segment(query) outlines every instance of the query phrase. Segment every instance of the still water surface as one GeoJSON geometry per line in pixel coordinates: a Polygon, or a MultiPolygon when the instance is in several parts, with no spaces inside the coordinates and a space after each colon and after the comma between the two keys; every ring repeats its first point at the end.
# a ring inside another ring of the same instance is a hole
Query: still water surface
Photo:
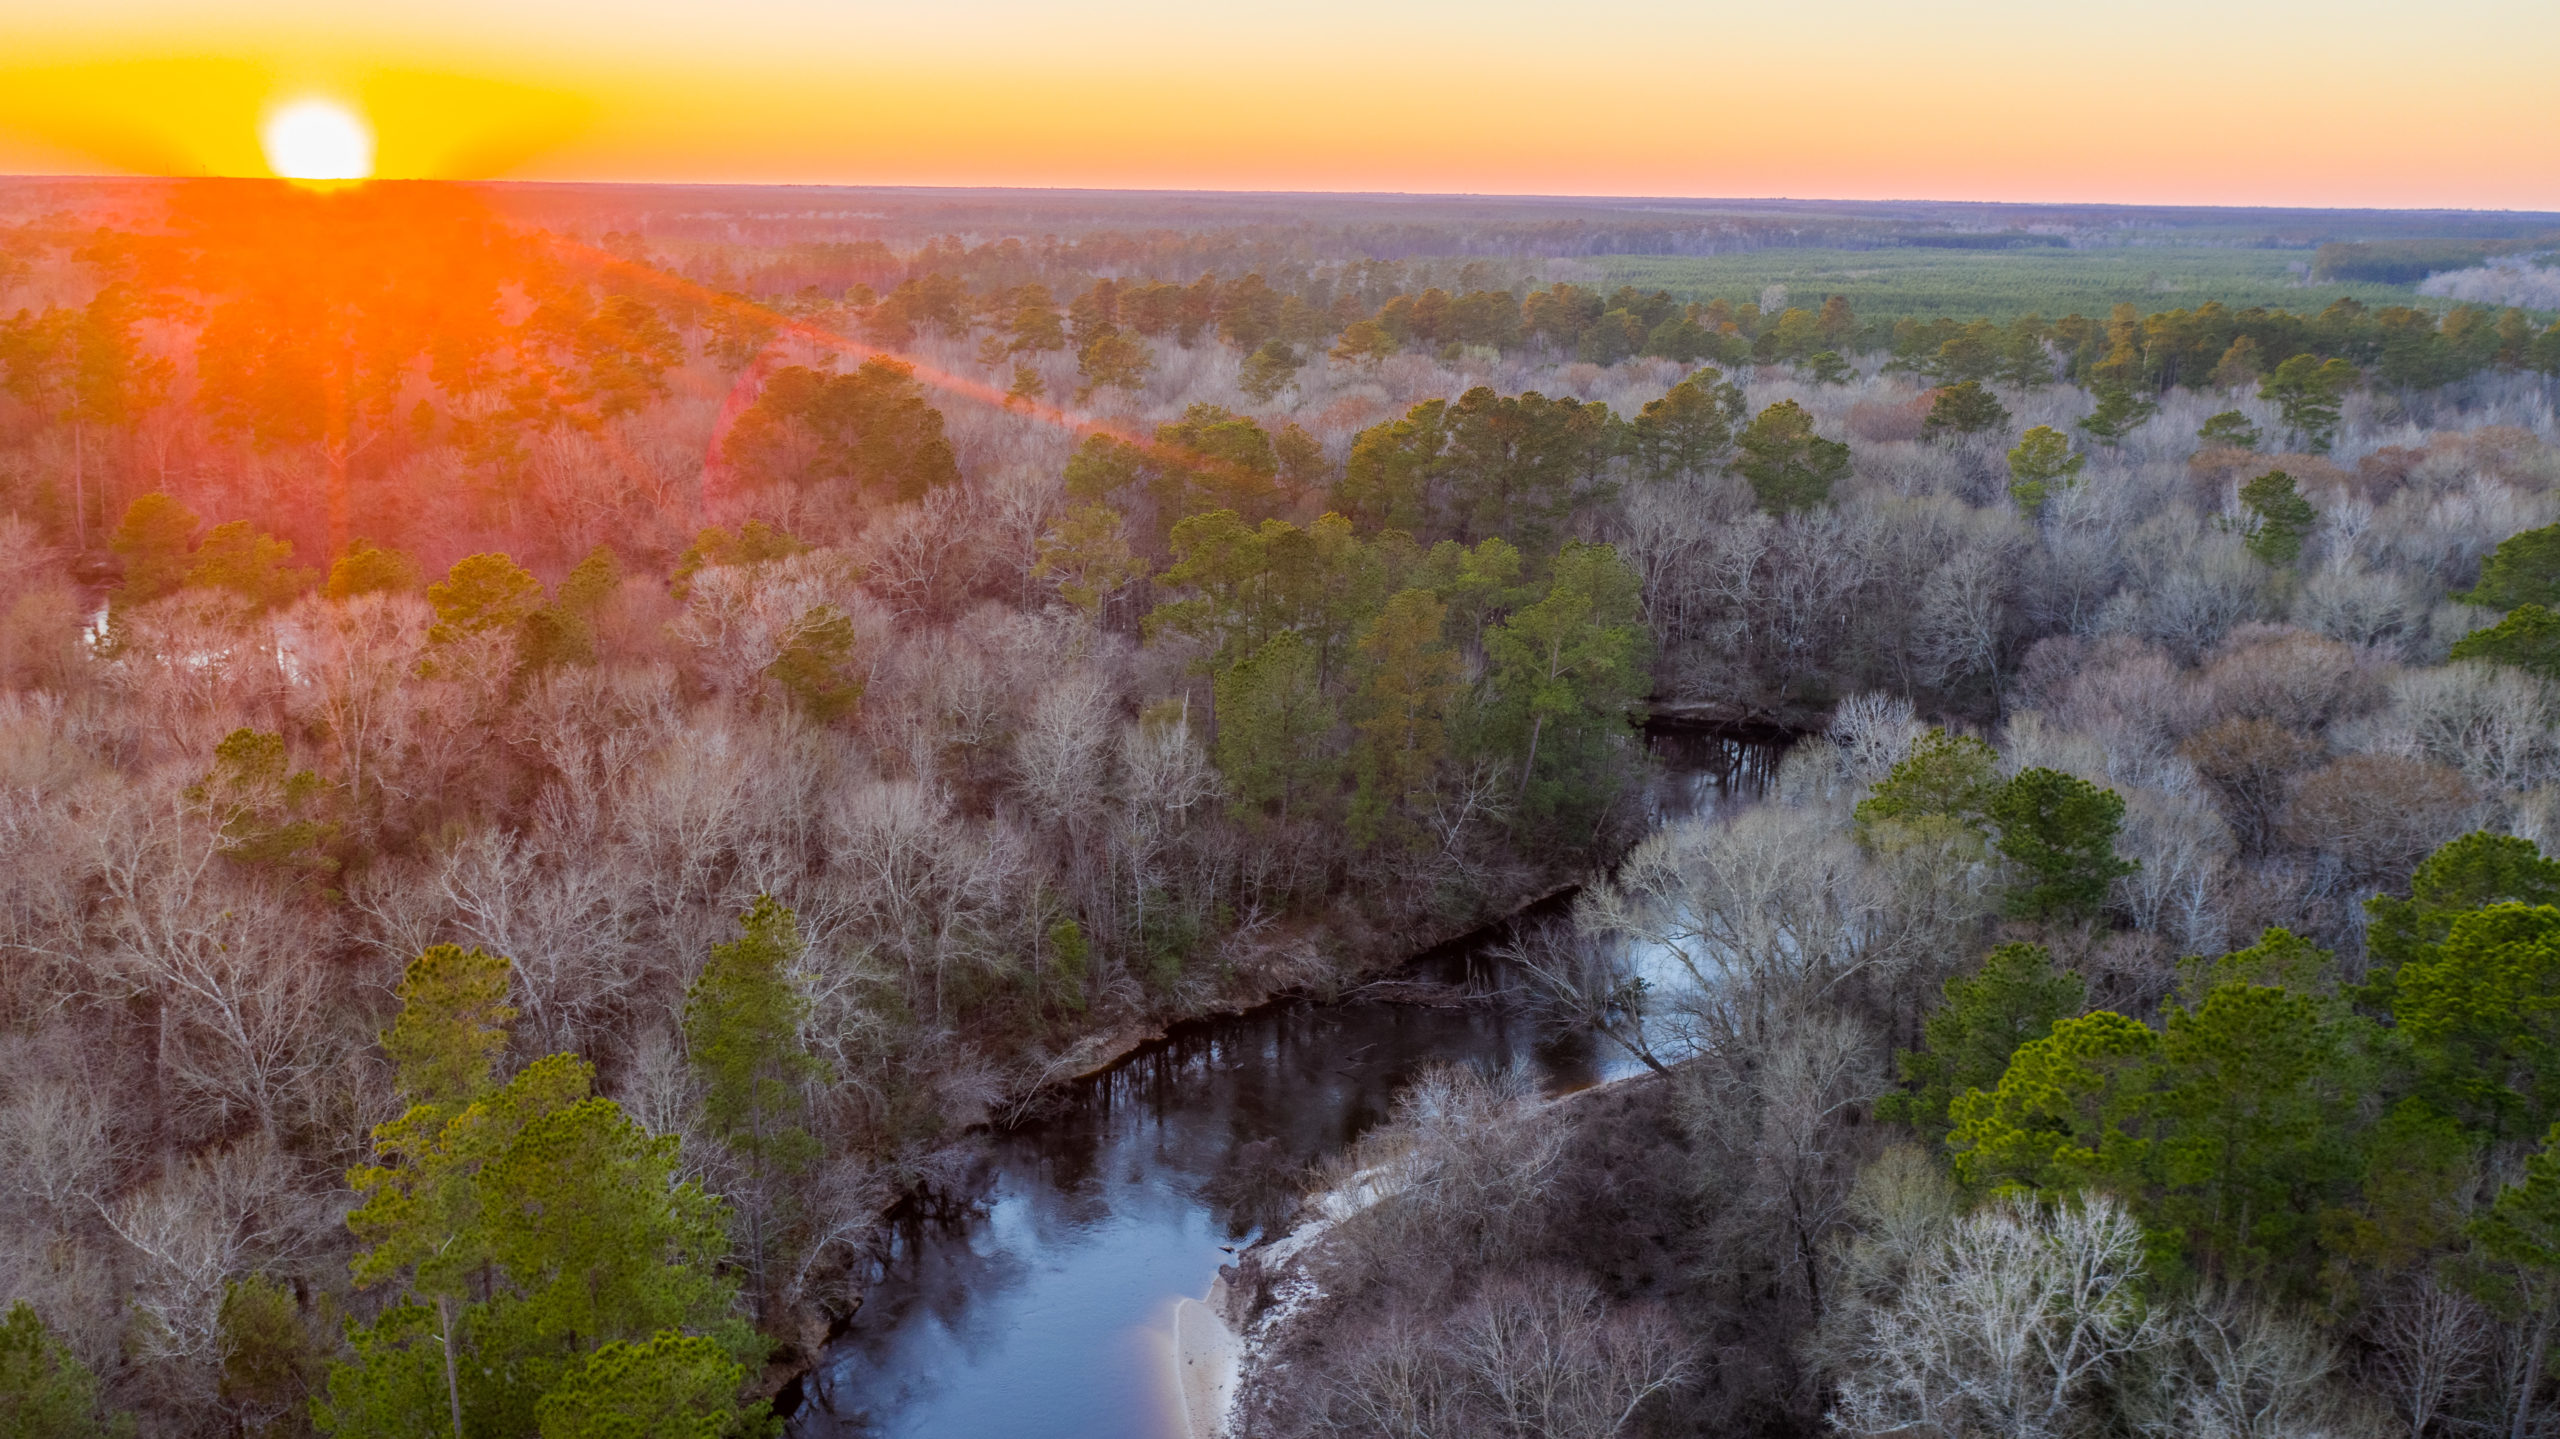
{"type": "MultiPolygon", "coordinates": [[[[1288,1001],[1239,1017],[1188,1024],[1109,1074],[1080,1086],[1051,1116],[992,1138],[984,1204],[967,1219],[912,1228],[852,1326],[805,1379],[793,1439],[1158,1439],[1178,1434],[1169,1356],[1170,1314],[1178,1298],[1205,1295],[1219,1267],[1288,1213],[1296,1177],[1385,1118],[1396,1094],[1421,1068],[1440,1063],[1527,1068],[1549,1092],[1565,1092],[1641,1067],[1600,1040],[1548,1034],[1514,1010],[1494,1005],[1437,1008],[1355,1001],[1288,1001]]],[[[1658,820],[1685,818],[1758,797],[1776,761],[1776,745],[1663,728],[1649,736],[1658,767],[1648,806],[1658,820]]],[[[1484,955],[1461,944],[1417,961],[1424,976],[1482,987],[1501,978],[1484,955]]]]}

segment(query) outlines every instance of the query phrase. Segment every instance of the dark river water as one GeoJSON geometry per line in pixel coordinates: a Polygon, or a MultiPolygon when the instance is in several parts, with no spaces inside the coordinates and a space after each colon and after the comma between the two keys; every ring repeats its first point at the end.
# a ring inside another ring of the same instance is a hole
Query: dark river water
{"type": "MultiPolygon", "coordinates": [[[[1386,1117],[1397,1093],[1421,1068],[1442,1063],[1529,1068],[1551,1093],[1580,1088],[1641,1067],[1603,1040],[1544,1032],[1515,1007],[1487,1003],[1441,1008],[1353,1000],[1330,1004],[1291,1000],[1237,1017],[1186,1024],[1108,1074],[1080,1086],[1046,1117],[990,1138],[988,1188],[966,1217],[913,1223],[855,1321],[805,1380],[789,1432],[797,1439],[1153,1439],[1180,1433],[1169,1348],[1173,1305],[1206,1293],[1219,1267],[1287,1213],[1300,1175],[1386,1117]]],[[[1648,799],[1657,819],[1680,819],[1758,796],[1775,765],[1777,745],[1664,727],[1648,736],[1658,766],[1648,799]]],[[[1416,960],[1421,976],[1484,988],[1500,984],[1498,967],[1464,943],[1416,960]]]]}

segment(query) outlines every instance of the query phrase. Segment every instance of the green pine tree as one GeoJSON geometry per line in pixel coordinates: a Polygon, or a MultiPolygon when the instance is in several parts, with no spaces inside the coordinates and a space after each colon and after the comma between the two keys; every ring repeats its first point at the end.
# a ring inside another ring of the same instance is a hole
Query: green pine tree
{"type": "Polygon", "coordinates": [[[735,1285],[716,1268],[729,1247],[725,1207],[691,1181],[677,1182],[676,1140],[650,1136],[593,1089],[593,1068],[574,1055],[553,1055],[448,1116],[424,1103],[375,1132],[380,1163],[350,1174],[362,1202],[347,1219],[362,1247],[352,1266],[360,1287],[394,1286],[399,1298],[374,1321],[349,1331],[355,1358],[334,1368],[317,1410],[323,1429],[336,1434],[418,1436],[533,1432],[537,1404],[607,1342],[646,1340],[667,1330],[708,1336],[740,1364],[759,1356],[763,1345],[734,1313],[735,1285]]]}
{"type": "Polygon", "coordinates": [[[2014,1185],[2061,1198],[2128,1166],[2139,1151],[2127,1123],[2140,1096],[2147,1091],[2160,1046],[2156,1031],[2119,1013],[2101,1010],[2056,1022],[2046,1036],[2019,1046],[1993,1088],[1968,1090],[1951,1100],[1948,1146],[1959,1180],[1980,1190],[2014,1185]]]}
{"type": "Polygon", "coordinates": [[[526,664],[536,670],[557,666],[592,663],[596,659],[595,616],[618,590],[622,576],[619,559],[609,546],[598,545],[565,577],[552,601],[525,617],[526,664]]]}
{"type": "Polygon", "coordinates": [[[2292,477],[2286,471],[2274,470],[2250,480],[2240,487],[2239,501],[2254,523],[2245,542],[2252,555],[2274,568],[2292,565],[2300,556],[2306,538],[2318,519],[2316,510],[2298,490],[2292,477]]]}
{"type": "Polygon", "coordinates": [[[1815,432],[1811,414],[1791,399],[1765,408],[1745,429],[1740,439],[1741,456],[1734,467],[1750,484],[1762,509],[1777,514],[1827,505],[1833,488],[1850,471],[1850,446],[1823,438],[1815,432]]]}
{"type": "Polygon", "coordinates": [[[2205,966],[2202,992],[2165,1007],[2160,1031],[2105,1010],[2056,1023],[2047,1037],[2021,1045],[1995,1086],[1957,1096],[1949,1142],[1960,1178],[1982,1188],[2012,1183],[2056,1196],[2087,1187],[2116,1195],[2143,1221],[2158,1274],[2261,1286],[2296,1300],[2315,1294],[2343,1239],[2367,1169],[2363,1106],[2374,1085],[2375,1029],[2333,996],[2255,979],[2280,975],[2326,988],[2330,957],[2275,929],[2257,946],[2205,966]]]}
{"type": "Polygon", "coordinates": [[[1934,439],[1947,435],[1970,435],[2002,429],[2010,422],[2010,413],[1997,397],[1978,380],[1969,379],[1938,389],[1923,423],[1923,436],[1934,439]]]}
{"type": "Polygon", "coordinates": [[[478,949],[442,944],[429,947],[409,964],[395,993],[402,1007],[381,1042],[395,1069],[397,1090],[406,1101],[447,1113],[481,1098],[497,1085],[497,1063],[508,1043],[515,1010],[506,1003],[512,972],[511,961],[478,949]]]}
{"type": "Polygon", "coordinates": [[[113,595],[118,606],[141,605],[174,592],[184,584],[192,563],[193,538],[200,521],[175,498],[155,490],[134,499],[107,542],[122,564],[123,576],[113,595]]]}
{"type": "Polygon", "coordinates": [[[761,565],[806,552],[809,546],[792,535],[761,520],[751,520],[734,533],[721,526],[707,526],[681,555],[671,576],[671,591],[678,601],[688,597],[692,577],[705,568],[761,565]]]}
{"type": "Polygon", "coordinates": [[[223,1358],[217,1392],[245,1432],[277,1439],[309,1432],[295,1420],[307,1413],[309,1397],[324,1370],[325,1351],[306,1322],[293,1290],[272,1276],[257,1274],[228,1282],[218,1317],[223,1358]]]}
{"type": "Polygon", "coordinates": [[[2515,534],[2500,543],[2482,564],[2478,580],[2470,592],[2456,596],[2467,603],[2491,609],[2510,610],[2529,603],[2560,610],[2560,524],[2515,534]]]}
{"type": "Polygon", "coordinates": [[[2086,986],[2078,975],[2056,967],[2044,946],[2012,942],[1995,948],[1972,976],[1949,979],[1943,987],[1944,1001],[1924,1022],[1922,1048],[1898,1052],[1898,1064],[1905,1089],[1878,1102],[1880,1116],[1912,1125],[1933,1141],[1943,1138],[1952,1125],[1951,1106],[1958,1094],[1994,1088],[2020,1046],[2045,1038],[2057,1023],[2081,1012],[2086,986]]]}
{"type": "Polygon", "coordinates": [[[2030,428],[2006,456],[2011,476],[2010,493],[2025,515],[2034,518],[2056,490],[2075,482],[2085,463],[2085,456],[2073,453],[2069,437],[2051,427],[2041,425],[2030,428]]]}
{"type": "Polygon", "coordinates": [[[1253,817],[1269,812],[1283,822],[1324,797],[1335,781],[1337,766],[1326,742],[1336,722],[1335,707],[1321,684],[1316,649],[1294,630],[1282,630],[1216,676],[1217,733],[1213,756],[1229,788],[1237,812],[1253,817]]]}
{"type": "Polygon", "coordinates": [[[360,539],[332,563],[322,592],[330,600],[344,600],[359,594],[375,592],[416,592],[422,579],[415,561],[400,551],[377,547],[360,539]]]}
{"type": "Polygon", "coordinates": [[[2095,388],[2096,406],[2092,413],[2080,421],[2080,429],[2111,447],[2119,446],[2126,437],[2158,411],[2157,401],[2137,393],[2128,383],[2100,383],[2095,388]]]}
{"type": "Polygon", "coordinates": [[[2326,454],[2333,444],[2341,420],[2344,397],[2360,378],[2356,367],[2342,359],[2321,360],[2305,352],[2285,359],[2265,381],[2258,396],[2277,405],[2282,419],[2297,441],[2312,453],[2326,454]]]}
{"type": "Polygon", "coordinates": [[[537,579],[502,553],[481,553],[454,563],[445,579],[428,586],[427,597],[437,617],[428,634],[431,644],[452,644],[472,636],[517,630],[544,604],[544,590],[537,579]]]}
{"type": "Polygon", "coordinates": [[[770,1299],[768,1264],[780,1232],[792,1219],[787,1182],[805,1172],[820,1154],[819,1144],[807,1127],[809,1086],[823,1074],[823,1065],[808,1046],[804,1034],[810,1008],[794,977],[805,948],[792,911],[768,896],[760,896],[740,919],[740,937],[711,947],[711,958],[687,994],[683,1023],[688,1056],[702,1087],[707,1133],[735,1162],[743,1175],[736,1196],[752,1290],[761,1309],[770,1299]]]}
{"type": "Polygon", "coordinates": [[[2198,439],[2205,447],[2254,450],[2263,438],[2260,430],[2240,410],[2226,410],[2209,417],[2198,430],[2198,439]]]}
{"type": "Polygon", "coordinates": [[[1249,355],[1242,365],[1239,376],[1239,388],[1253,400],[1267,402],[1291,383],[1302,363],[1293,347],[1277,337],[1264,342],[1249,355]]]}
{"type": "Polygon", "coordinates": [[[745,1368],[714,1339],[664,1331],[643,1343],[617,1341],[604,1345],[563,1378],[535,1404],[539,1439],[768,1439],[781,1433],[782,1423],[761,1404],[741,1408],[735,1398],[746,1377],[745,1368]]]}
{"type": "Polygon", "coordinates": [[[2510,1434],[2532,1433],[2532,1415],[2545,1356],[2560,1325],[2560,1124],[2544,1134],[2540,1149],[2525,1161],[2523,1179],[2502,1189],[2488,1213],[2474,1222],[2470,1229],[2484,1255],[2506,1267],[2507,1287],[2529,1326],[2524,1348],[2526,1368],[2514,1392],[2510,1434]]]}
{"type": "Polygon", "coordinates": [[[2518,606],[2497,624],[2471,632],[2455,642],[2448,655],[2455,660],[2476,659],[2517,668],[2546,681],[2560,681],[2560,615],[2539,604],[2528,603],[2518,606]]]}
{"type": "Polygon", "coordinates": [[[867,685],[855,668],[858,639],[851,618],[833,605],[818,605],[800,616],[787,632],[778,655],[765,671],[796,711],[820,725],[830,724],[855,712],[867,685]]]}
{"type": "Polygon", "coordinates": [[[2390,974],[2389,995],[2396,1033],[2406,1046],[2420,1097],[2493,1143],[2511,1146],[2529,1142],[2560,1119],[2560,908],[2508,902],[2454,915],[2441,941],[2420,947],[2390,974]]]}
{"type": "Polygon", "coordinates": [[[1825,349],[1807,356],[1800,368],[1806,379],[1818,385],[1845,385],[1857,378],[1857,372],[1838,350],[1825,349]]]}
{"type": "Polygon", "coordinates": [[[1991,806],[2001,792],[1998,752],[1982,740],[1934,727],[1913,741],[1911,749],[1857,805],[1853,815],[1860,837],[1874,843],[1886,827],[1963,830],[1988,839],[1991,806]]]}
{"type": "Polygon", "coordinates": [[[1590,818],[1589,801],[1608,789],[1593,782],[1632,734],[1631,712],[1649,687],[1650,638],[1641,616],[1640,583],[1610,546],[1574,543],[1559,553],[1545,597],[1518,611],[1485,637],[1491,684],[1518,745],[1519,792],[1532,821],[1561,819],[1572,829],[1590,818]]]}
{"type": "Polygon", "coordinates": [[[1644,405],[1630,428],[1635,465],[1646,476],[1656,479],[1707,472],[1724,461],[1733,446],[1735,424],[1744,404],[1740,390],[1710,366],[1680,380],[1662,397],[1644,405]]]}
{"type": "Polygon", "coordinates": [[[1382,843],[1409,847],[1421,843],[1422,832],[1414,817],[1431,790],[1447,750],[1447,715],[1464,684],[1459,657],[1443,640],[1448,605],[1428,590],[1410,589],[1392,596],[1355,646],[1361,686],[1355,702],[1353,763],[1356,785],[1349,821],[1353,843],[1365,850],[1382,843]]]}
{"type": "MultiPolygon", "coordinates": [[[[2147,1106],[2148,1149],[2126,1154],[2140,1166],[2118,1184],[2142,1184],[2140,1211],[2160,1246],[2179,1245],[2196,1271],[2227,1281],[2268,1283],[2295,1298],[2309,1298],[2323,1261],[2323,1227],[2342,1218],[2360,1180],[2359,1111],[2374,1079],[2363,1039],[2369,1026],[2333,999],[2266,984],[2227,981],[2213,985],[2193,1004],[2165,1010],[2160,1084],[2147,1106]]],[[[2277,929],[2259,947],[2300,944],[2277,929]]],[[[2252,961],[2244,953],[2225,962],[2244,971],[2252,961]]]]}
{"type": "Polygon", "coordinates": [[[2118,857],[2113,846],[2125,808],[2121,796],[2076,777],[2048,769],[2025,769],[2001,788],[1989,805],[1989,815],[1998,830],[1997,851],[2019,867],[2025,879],[2009,893],[2010,913],[2028,919],[2076,919],[2093,917],[2103,908],[2112,880],[2138,867],[2118,857]]]}
{"type": "Polygon", "coordinates": [[[183,583],[188,587],[220,590],[239,595],[253,610],[264,611],[282,606],[312,586],[316,577],[311,570],[291,567],[292,545],[239,520],[213,526],[198,547],[183,583]]]}
{"type": "Polygon", "coordinates": [[[2389,979],[2398,966],[2430,952],[2448,936],[2456,917],[2503,902],[2537,906],[2560,905],[2560,862],[2547,858],[2531,840],[2482,831],[2451,840],[2418,865],[2411,877],[2407,898],[2378,894],[2367,901],[2366,946],[2373,968],[2368,981],[2367,1001],[2382,1010],[2391,1007],[2389,979]]]}
{"type": "Polygon", "coordinates": [[[323,850],[336,828],[322,817],[332,789],[314,770],[292,770],[282,734],[243,728],[230,733],[216,748],[214,768],[184,793],[190,803],[199,807],[220,831],[222,854],[243,866],[323,881],[338,870],[340,862],[323,850]]]}
{"type": "Polygon", "coordinates": [[[130,1416],[101,1417],[95,1375],[50,1331],[27,1301],[17,1300],[0,1319],[0,1439],[106,1439],[133,1433],[130,1416]]]}

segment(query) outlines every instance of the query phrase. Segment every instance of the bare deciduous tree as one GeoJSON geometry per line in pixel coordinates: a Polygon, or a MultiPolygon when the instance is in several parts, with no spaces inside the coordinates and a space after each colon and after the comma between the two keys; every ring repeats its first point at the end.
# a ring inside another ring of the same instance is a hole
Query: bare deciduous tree
{"type": "Polygon", "coordinates": [[[234,874],[211,828],[165,791],[137,793],[110,818],[97,838],[104,945],[93,961],[97,975],[112,991],[140,996],[152,1007],[155,1025],[154,1076],[194,1104],[217,1132],[239,1113],[273,1135],[302,1082],[329,1066],[338,1037],[332,1021],[333,997],[313,942],[307,906],[269,884],[234,874]]]}
{"type": "Polygon", "coordinates": [[[35,1208],[58,1232],[101,1211],[118,1186],[130,1157],[116,1132],[111,1100],[97,1085],[36,1076],[17,1084],[0,1108],[0,1190],[35,1208]]]}
{"type": "Polygon", "coordinates": [[[2492,1326],[2488,1315],[2469,1297],[2440,1287],[2431,1276],[2421,1276],[2377,1304],[2371,1325],[2373,1377],[2407,1424],[2410,1439],[2422,1439],[2445,1411],[2479,1385],[2486,1373],[2492,1326]]]}
{"type": "Polygon", "coordinates": [[[1824,1312],[1823,1263],[1835,1230],[1848,1213],[1857,1167],[1868,1146],[1856,1120],[1883,1085],[1875,1046],[1854,1018],[1819,1009],[1796,1018],[1782,1029],[1770,1049],[1752,1054],[1730,1046],[1685,1069],[1689,1126],[1703,1141],[1704,1161],[1742,1201],[1732,1220],[1776,1242],[1776,1264],[1817,1324],[1824,1312]]]}
{"type": "Polygon", "coordinates": [[[827,812],[827,848],[834,866],[853,887],[860,929],[869,942],[901,963],[912,1003],[945,1015],[950,966],[979,958],[973,939],[993,919],[1012,867],[984,836],[955,821],[942,798],[913,781],[877,781],[856,786],[835,797],[827,812]]]}
{"type": "Polygon", "coordinates": [[[2282,820],[2283,833],[2291,843],[2333,857],[2351,882],[2368,886],[2405,874],[2435,848],[2477,825],[2481,810],[2477,795],[2459,772],[2425,760],[2394,754],[2347,755],[2301,778],[2294,786],[2282,820]]]}
{"type": "Polygon", "coordinates": [[[2007,628],[2006,601],[2016,563],[2015,546],[2004,544],[1972,544],[1963,549],[1931,573],[1921,589],[1915,625],[1918,657],[1926,667],[1925,683],[1944,688],[1967,678],[1983,678],[1998,688],[2007,628]]]}
{"type": "Polygon", "coordinates": [[[1627,1431],[1647,1401],[1677,1385],[1684,1375],[1680,1341],[1662,1317],[1642,1308],[1611,1317],[1590,1282],[1575,1275],[1531,1273],[1494,1280],[1450,1322],[1450,1340],[1479,1424],[1475,1431],[1528,1439],[1610,1439],[1627,1431]]]}
{"type": "Polygon", "coordinates": [[[385,784],[385,759],[401,745],[414,710],[402,700],[401,690],[414,674],[432,616],[424,602],[412,595],[376,592],[333,601],[313,597],[298,605],[279,625],[279,643],[288,651],[298,683],[288,692],[292,709],[324,728],[336,745],[339,777],[355,814],[368,816],[372,795],[385,784]]]}
{"type": "Polygon", "coordinates": [[[1638,961],[1666,1028],[1695,1049],[1738,1040],[1756,1051],[1768,1047],[1781,1016],[1804,1012],[1834,986],[1880,957],[1869,943],[1881,892],[1855,845],[1826,814],[1769,805],[1744,812],[1728,823],[1686,823],[1660,832],[1635,846],[1612,879],[1591,884],[1575,904],[1576,924],[1590,935],[1617,935],[1640,947],[1638,961]]]}
{"type": "Polygon", "coordinates": [[[2140,1226],[2110,1198],[2094,1197],[2051,1207],[2026,1198],[2003,1199],[1949,1223],[1891,1298],[1861,1313],[1830,1417],[1845,1432],[1862,1435],[1982,1433],[2024,1439],[2075,1432],[2088,1420],[2084,1406],[2127,1365],[2167,1341],[2166,1325],[2138,1294],[2143,1243],[2140,1226]]]}
{"type": "Polygon", "coordinates": [[[223,1355],[220,1319],[225,1283],[257,1266],[288,1261],[308,1251],[332,1216],[303,1198],[286,1159],[269,1140],[254,1139],[185,1160],[106,1210],[107,1222],[134,1254],[138,1271],[134,1303],[142,1322],[137,1339],[147,1357],[170,1361],[173,1373],[189,1377],[210,1398],[213,1374],[223,1355]]]}
{"type": "Polygon", "coordinates": [[[2133,1404],[2138,1427],[2163,1439],[2284,1439],[2307,1434],[2351,1434],[2366,1428],[2336,1383],[2336,1346],[2307,1324],[2230,1294],[2208,1292],[2178,1309],[2174,1319],[2171,1357],[2157,1368],[2157,1388],[2133,1404]]]}
{"type": "Polygon", "coordinates": [[[2406,671],[2392,683],[2389,707],[2373,719],[2355,747],[2383,753],[2413,756],[2456,769],[2481,785],[2516,793],[2560,776],[2560,734],[2553,729],[2550,693],[2541,682],[2513,668],[2465,660],[2438,669],[2406,671]]]}
{"type": "Polygon", "coordinates": [[[458,934],[470,943],[512,960],[521,1025],[540,1054],[572,1049],[615,1000],[641,981],[627,907],[631,890],[625,873],[597,862],[602,856],[546,850],[534,840],[484,829],[456,841],[441,857],[438,880],[450,905],[458,934]]]}

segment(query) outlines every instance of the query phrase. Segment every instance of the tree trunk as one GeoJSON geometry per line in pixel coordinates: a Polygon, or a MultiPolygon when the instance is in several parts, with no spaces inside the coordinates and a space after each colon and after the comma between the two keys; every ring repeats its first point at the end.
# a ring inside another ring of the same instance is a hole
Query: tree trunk
{"type": "Polygon", "coordinates": [[[167,1056],[170,1045],[170,1022],[167,1001],[156,991],[146,991],[144,998],[151,1010],[152,1036],[150,1084],[153,1140],[162,1171],[167,1173],[175,1164],[175,1138],[169,1115],[167,1056]]]}
{"type": "Polygon", "coordinates": [[[760,1069],[750,1073],[750,1135],[754,1145],[751,1202],[745,1207],[749,1233],[750,1270],[754,1287],[754,1305],[758,1322],[763,1324],[769,1318],[764,1221],[766,1207],[770,1201],[769,1178],[766,1167],[766,1139],[761,1087],[764,1079],[760,1069]]]}
{"type": "Polygon", "coordinates": [[[1819,1257],[1814,1235],[1810,1232],[1805,1220],[1802,1197],[1796,1186],[1791,1184],[1789,1198],[1791,1227],[1794,1231],[1799,1262],[1804,1271],[1809,1305],[1814,1322],[1819,1325],[1824,1313],[1819,1274],[1819,1257]]]}
{"type": "Polygon", "coordinates": [[[438,1295],[437,1309],[442,1329],[442,1342],[445,1377],[447,1382],[450,1416],[455,1439],[463,1439],[462,1409],[459,1397],[457,1368],[453,1338],[453,1327],[448,1296],[438,1295]]]}
{"type": "Polygon", "coordinates": [[[1637,1032],[1624,1026],[1602,1025],[1602,1032],[1626,1049],[1651,1072],[1666,1079],[1671,1078],[1671,1071],[1651,1052],[1648,1044],[1642,1040],[1637,1032]]]}
{"type": "Polygon", "coordinates": [[[328,473],[326,516],[331,557],[344,554],[348,546],[351,528],[350,455],[341,435],[327,445],[328,473]]]}
{"type": "Polygon", "coordinates": [[[2509,1439],[2526,1439],[2534,1393],[2540,1381],[2540,1372],[2543,1353],[2549,1342],[2554,1313],[2554,1303],[2547,1301],[2536,1319],[2527,1355],[2523,1381],[2518,1390],[2510,1431],[2509,1439]]]}

